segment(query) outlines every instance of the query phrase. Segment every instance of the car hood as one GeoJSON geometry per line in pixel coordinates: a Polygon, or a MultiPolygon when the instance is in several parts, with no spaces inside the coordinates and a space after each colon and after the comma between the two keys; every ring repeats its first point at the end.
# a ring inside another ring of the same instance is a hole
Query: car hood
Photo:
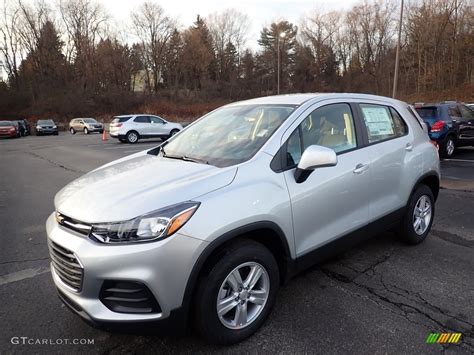
{"type": "Polygon", "coordinates": [[[164,207],[181,202],[190,200],[230,184],[234,178],[237,171],[237,167],[219,168],[208,165],[138,153],[134,155],[106,165],[87,174],[72,182],[58,192],[55,198],[55,204],[56,210],[70,217],[86,223],[112,222],[128,220],[164,207]]]}

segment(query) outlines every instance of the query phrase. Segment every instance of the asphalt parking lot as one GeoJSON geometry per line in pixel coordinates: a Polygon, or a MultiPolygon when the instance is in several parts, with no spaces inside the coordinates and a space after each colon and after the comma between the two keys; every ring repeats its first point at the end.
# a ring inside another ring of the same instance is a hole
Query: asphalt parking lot
{"type": "Polygon", "coordinates": [[[157,145],[159,140],[130,145],[120,144],[114,139],[103,143],[99,134],[86,136],[61,133],[58,137],[29,137],[12,140],[0,140],[0,300],[0,352],[75,353],[203,352],[218,351],[263,353],[298,352],[339,353],[427,353],[446,352],[470,354],[474,350],[474,149],[461,149],[455,159],[442,162],[443,186],[436,207],[436,216],[432,231],[425,243],[415,247],[406,247],[391,232],[377,237],[323,265],[308,270],[281,288],[274,310],[261,330],[247,341],[227,348],[206,344],[191,333],[177,336],[116,334],[97,330],[86,325],[63,306],[57,297],[50,275],[44,223],[53,209],[53,197],[58,190],[77,177],[107,162],[157,145]],[[427,335],[433,332],[462,332],[461,343],[448,345],[426,344],[427,335]],[[77,345],[51,344],[59,339],[92,339],[94,344],[77,345]],[[14,337],[27,337],[35,341],[46,339],[49,344],[18,345],[14,337]]]}

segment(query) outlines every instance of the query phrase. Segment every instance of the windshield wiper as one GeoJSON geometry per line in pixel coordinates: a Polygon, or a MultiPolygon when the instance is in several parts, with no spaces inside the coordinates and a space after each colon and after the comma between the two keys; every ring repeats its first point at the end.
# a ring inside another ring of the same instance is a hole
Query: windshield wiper
{"type": "Polygon", "coordinates": [[[167,155],[162,146],[161,150],[162,156],[166,158],[172,159],[176,159],[186,161],[204,164],[209,164],[209,162],[205,160],[187,156],[185,155],[180,156],[174,155],[167,155]]]}

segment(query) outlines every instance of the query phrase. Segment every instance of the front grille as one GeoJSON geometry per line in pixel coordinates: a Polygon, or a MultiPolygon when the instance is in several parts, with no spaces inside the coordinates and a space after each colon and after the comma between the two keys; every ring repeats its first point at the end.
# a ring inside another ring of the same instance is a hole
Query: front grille
{"type": "Polygon", "coordinates": [[[75,291],[80,291],[82,286],[83,274],[83,269],[78,260],[71,251],[49,240],[49,250],[52,263],[54,270],[63,283],[70,287],[75,291]]]}
{"type": "Polygon", "coordinates": [[[59,225],[63,226],[64,228],[72,230],[83,235],[88,235],[91,229],[91,225],[87,223],[81,222],[57,212],[56,215],[56,221],[57,221],[59,225]]]}
{"type": "Polygon", "coordinates": [[[133,281],[115,281],[109,280],[104,282],[103,286],[100,293],[100,299],[105,306],[114,312],[123,313],[160,313],[161,309],[155,298],[149,289],[144,284],[133,281]]]}

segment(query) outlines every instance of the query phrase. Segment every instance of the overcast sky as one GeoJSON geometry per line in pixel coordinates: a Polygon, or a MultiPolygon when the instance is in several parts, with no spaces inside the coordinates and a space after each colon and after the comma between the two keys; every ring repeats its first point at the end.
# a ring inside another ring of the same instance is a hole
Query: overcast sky
{"type": "MultiPolygon", "coordinates": [[[[192,24],[198,14],[204,17],[216,11],[220,12],[228,8],[233,8],[248,15],[251,21],[251,27],[249,31],[249,40],[248,45],[254,49],[257,47],[256,41],[262,27],[278,19],[284,19],[299,25],[301,17],[308,13],[312,13],[315,9],[322,10],[329,10],[346,9],[363,0],[246,0],[236,0],[232,1],[218,0],[195,0],[191,1],[169,0],[156,0],[163,7],[168,15],[179,20],[180,25],[186,27],[192,24]]],[[[136,0],[99,0],[110,14],[120,23],[124,22],[129,24],[130,20],[130,12],[141,4],[144,1],[136,0]]]]}
{"type": "MultiPolygon", "coordinates": [[[[316,10],[325,11],[346,9],[364,0],[242,0],[227,1],[223,0],[193,0],[189,1],[175,0],[156,0],[156,2],[162,6],[168,15],[178,20],[179,25],[183,28],[191,25],[196,18],[197,13],[203,17],[215,12],[220,12],[229,8],[233,8],[249,16],[251,23],[248,35],[247,46],[254,50],[258,49],[257,39],[263,26],[267,26],[274,21],[285,19],[299,26],[301,18],[305,15],[311,14],[316,10]]],[[[118,26],[123,24],[127,32],[130,28],[130,13],[142,3],[142,0],[96,0],[102,4],[107,12],[118,26]]],[[[45,0],[55,9],[58,0],[45,0]]],[[[4,74],[0,69],[0,76],[4,74]]]]}

